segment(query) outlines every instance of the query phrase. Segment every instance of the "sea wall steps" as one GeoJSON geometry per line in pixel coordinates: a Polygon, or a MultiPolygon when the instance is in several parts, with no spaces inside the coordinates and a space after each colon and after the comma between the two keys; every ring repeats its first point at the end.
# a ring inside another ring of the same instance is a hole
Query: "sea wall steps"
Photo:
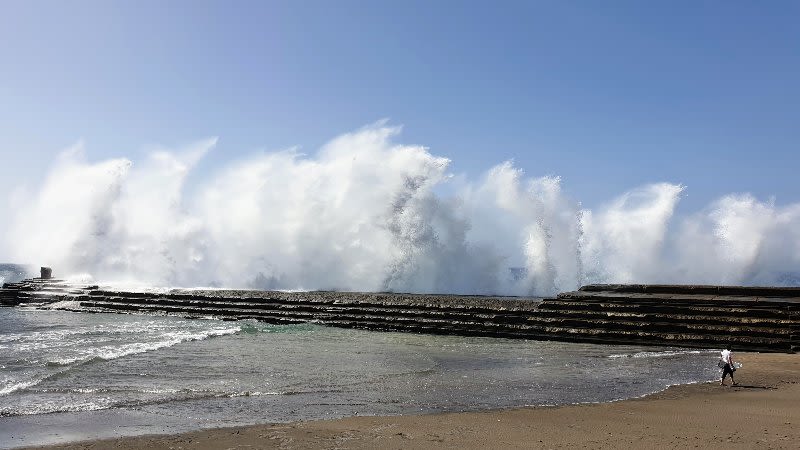
{"type": "Polygon", "coordinates": [[[527,298],[381,293],[245,291],[229,290],[179,290],[144,292],[127,292],[73,284],[63,280],[32,279],[6,285],[0,291],[0,305],[28,305],[87,312],[103,312],[169,314],[195,318],[212,317],[230,320],[255,320],[275,324],[319,323],[324,325],[372,330],[618,344],[633,344],[717,348],[729,343],[738,350],[790,352],[798,351],[800,288],[642,285],[591,285],[547,299],[527,298]]]}
{"type": "Polygon", "coordinates": [[[576,291],[559,294],[556,298],[541,304],[539,309],[554,311],[555,316],[580,315],[587,320],[601,321],[605,316],[621,323],[620,314],[636,315],[640,326],[649,331],[663,330],[666,323],[676,332],[694,330],[700,330],[703,334],[720,342],[728,342],[738,348],[756,348],[758,342],[769,344],[769,351],[795,352],[799,349],[798,342],[800,323],[798,312],[800,305],[800,287],[766,287],[663,285],[587,285],[576,291]]]}
{"type": "MultiPolygon", "coordinates": [[[[587,295],[610,295],[614,293],[637,294],[658,294],[667,297],[690,296],[710,296],[712,301],[714,297],[732,296],[746,299],[769,298],[800,298],[800,287],[775,287],[741,286],[693,285],[632,284],[592,284],[583,286],[576,292],[581,292],[587,295]]],[[[564,293],[569,294],[578,295],[574,293],[564,293]]]]}

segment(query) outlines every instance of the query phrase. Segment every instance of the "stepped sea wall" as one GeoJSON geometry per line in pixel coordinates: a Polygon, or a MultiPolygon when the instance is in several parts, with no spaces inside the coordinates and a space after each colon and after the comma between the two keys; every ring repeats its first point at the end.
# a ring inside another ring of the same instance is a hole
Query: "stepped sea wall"
{"type": "Polygon", "coordinates": [[[88,312],[147,313],[178,315],[188,317],[213,317],[228,320],[252,319],[275,324],[317,323],[322,325],[373,330],[615,344],[632,344],[708,348],[719,348],[729,343],[737,350],[776,352],[796,352],[800,347],[797,337],[800,329],[800,288],[658,285],[588,285],[577,291],[563,293],[554,298],[536,298],[345,292],[288,292],[241,290],[191,290],[175,289],[164,292],[133,292],[78,285],[55,279],[36,278],[4,285],[0,292],[0,305],[41,307],[88,312]]]}

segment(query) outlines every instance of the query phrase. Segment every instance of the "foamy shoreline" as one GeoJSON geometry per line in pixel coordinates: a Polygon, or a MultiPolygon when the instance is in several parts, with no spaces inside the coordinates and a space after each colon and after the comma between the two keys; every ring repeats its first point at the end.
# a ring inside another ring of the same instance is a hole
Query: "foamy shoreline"
{"type": "Polygon", "coordinates": [[[793,448],[800,439],[800,360],[797,355],[747,353],[738,356],[746,366],[737,373],[738,387],[721,387],[715,382],[676,386],[642,398],[605,403],[550,407],[535,407],[477,412],[381,417],[352,417],[341,419],[214,429],[171,435],[129,437],[33,448],[61,449],[115,448],[119,449],[160,448],[212,449],[221,448],[332,448],[562,448],[580,446],[597,447],[711,447],[723,445],[727,448],[793,448]]]}

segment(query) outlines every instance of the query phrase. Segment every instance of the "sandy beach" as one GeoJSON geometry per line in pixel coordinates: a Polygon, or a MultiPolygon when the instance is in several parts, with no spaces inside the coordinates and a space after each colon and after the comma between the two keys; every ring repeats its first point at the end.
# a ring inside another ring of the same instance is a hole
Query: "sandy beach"
{"type": "Polygon", "coordinates": [[[390,417],[354,417],[336,420],[206,430],[176,435],[135,437],[77,443],[38,448],[59,449],[246,449],[270,448],[293,449],[329,448],[345,449],[470,448],[748,448],[796,448],[800,438],[800,355],[747,353],[735,356],[745,366],[737,372],[737,386],[721,387],[718,382],[673,387],[648,397],[610,403],[551,407],[537,407],[495,411],[390,417]]]}

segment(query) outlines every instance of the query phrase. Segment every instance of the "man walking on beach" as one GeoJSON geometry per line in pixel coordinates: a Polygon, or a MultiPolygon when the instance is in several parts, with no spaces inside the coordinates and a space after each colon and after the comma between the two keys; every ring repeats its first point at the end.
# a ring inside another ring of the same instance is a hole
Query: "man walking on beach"
{"type": "Polygon", "coordinates": [[[727,374],[730,374],[732,385],[738,384],[734,380],[734,370],[735,372],[734,364],[732,358],[731,346],[727,345],[725,350],[721,351],[721,362],[724,363],[722,375],[720,385],[725,386],[724,381],[727,374]]]}

